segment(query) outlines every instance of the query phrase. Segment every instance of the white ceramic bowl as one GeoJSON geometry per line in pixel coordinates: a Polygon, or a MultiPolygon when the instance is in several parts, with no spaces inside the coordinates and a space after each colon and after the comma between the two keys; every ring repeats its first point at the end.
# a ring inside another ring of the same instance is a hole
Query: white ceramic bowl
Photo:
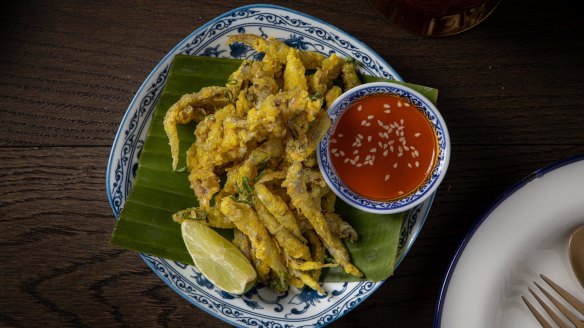
{"type": "Polygon", "coordinates": [[[326,181],[332,190],[343,200],[354,207],[367,212],[382,214],[387,214],[401,212],[416,206],[432,195],[446,174],[450,156],[450,144],[448,132],[445,122],[434,104],[419,92],[400,84],[387,82],[376,82],[361,85],[349,90],[340,96],[330,107],[328,112],[332,120],[332,126],[318,145],[317,154],[319,167],[326,181]],[[336,127],[341,116],[351,105],[365,97],[380,95],[397,96],[412,104],[421,111],[428,120],[437,138],[437,160],[425,182],[416,190],[401,197],[390,201],[381,201],[365,198],[352,190],[339,178],[332,163],[329,147],[330,138],[336,127]]]}

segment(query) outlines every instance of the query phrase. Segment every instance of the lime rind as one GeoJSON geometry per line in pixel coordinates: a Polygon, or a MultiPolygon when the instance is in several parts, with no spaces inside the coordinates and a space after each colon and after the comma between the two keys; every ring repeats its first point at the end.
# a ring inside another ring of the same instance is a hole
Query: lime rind
{"type": "Polygon", "coordinates": [[[229,293],[236,294],[242,294],[246,292],[255,285],[257,275],[255,270],[250,262],[238,248],[218,233],[209,227],[194,220],[186,220],[181,223],[182,237],[186,247],[195,265],[207,279],[217,287],[229,293]]]}

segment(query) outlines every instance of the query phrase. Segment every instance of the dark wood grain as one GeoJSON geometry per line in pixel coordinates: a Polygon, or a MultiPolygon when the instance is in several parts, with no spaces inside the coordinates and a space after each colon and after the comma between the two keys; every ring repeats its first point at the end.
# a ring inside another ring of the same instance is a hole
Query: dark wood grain
{"type": "MultiPolygon", "coordinates": [[[[105,191],[105,173],[110,147],[124,112],[144,79],[163,56],[192,31],[217,15],[251,1],[143,1],[13,1],[0,3],[0,246],[4,258],[0,271],[0,326],[21,327],[183,326],[214,327],[225,324],[188,303],[160,281],[136,254],[108,244],[114,222],[105,191]]],[[[330,1],[273,2],[321,18],[354,35],[383,56],[408,81],[440,88],[439,107],[449,126],[453,147],[450,170],[439,191],[427,222],[408,256],[391,279],[355,310],[333,324],[339,327],[375,327],[389,320],[396,327],[431,327],[440,285],[452,255],[470,227],[501,193],[536,169],[584,152],[584,25],[570,1],[503,1],[493,15],[476,29],[449,38],[435,39],[412,36],[389,25],[363,0],[330,1]]]]}

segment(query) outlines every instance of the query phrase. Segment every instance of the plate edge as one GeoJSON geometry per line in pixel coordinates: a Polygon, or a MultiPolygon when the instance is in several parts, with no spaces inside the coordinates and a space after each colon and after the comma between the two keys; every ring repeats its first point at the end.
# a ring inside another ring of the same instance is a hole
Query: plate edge
{"type": "MultiPolygon", "coordinates": [[[[215,17],[199,27],[176,44],[157,64],[147,76],[134,95],[123,116],[113,141],[108,160],[106,175],[106,192],[109,204],[116,219],[118,219],[120,214],[115,211],[112,195],[110,191],[110,187],[112,168],[112,163],[119,140],[122,136],[124,127],[126,123],[132,114],[130,109],[133,108],[148,85],[147,81],[151,79],[168,59],[169,57],[174,56],[175,53],[183,44],[194,36],[223,18],[241,10],[256,8],[271,8],[289,12],[316,22],[344,35],[351,39],[365,50],[377,55],[380,64],[384,66],[394,76],[396,81],[403,81],[403,79],[388,62],[375,51],[351,34],[344,31],[332,24],[308,14],[292,9],[281,6],[269,4],[252,4],[234,8],[215,17]]],[[[361,304],[378,289],[381,287],[386,280],[377,282],[375,287],[357,303],[353,306],[352,311],[361,304]]],[[[195,306],[222,321],[227,322],[225,318],[219,316],[207,310],[203,307],[195,306]]],[[[421,230],[428,216],[433,200],[432,200],[420,225],[421,230]]],[[[156,275],[162,278],[146,259],[140,253],[140,256],[144,261],[156,275]]],[[[190,303],[193,304],[183,293],[179,293],[171,284],[165,284],[167,285],[190,303]]],[[[348,311],[340,315],[332,321],[321,326],[325,326],[339,319],[351,311],[348,311]]],[[[241,326],[232,322],[227,323],[241,327],[241,326]]],[[[406,252],[400,262],[405,258],[406,252]]]]}
{"type": "Polygon", "coordinates": [[[442,282],[438,299],[435,310],[434,321],[433,328],[441,328],[441,322],[442,312],[447,291],[454,270],[460,257],[477,230],[482,224],[499,205],[516,192],[532,181],[543,176],[548,173],[554,171],[563,167],[580,161],[584,161],[584,154],[580,154],[568,158],[559,160],[537,170],[526,176],[514,184],[496,198],[479,217],[472,227],[467,233],[458,247],[453,257],[448,266],[442,282]]]}

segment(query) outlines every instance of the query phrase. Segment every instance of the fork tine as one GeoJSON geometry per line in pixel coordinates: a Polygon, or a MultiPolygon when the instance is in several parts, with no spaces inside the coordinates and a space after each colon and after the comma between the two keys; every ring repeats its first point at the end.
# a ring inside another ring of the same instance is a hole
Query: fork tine
{"type": "MultiPolygon", "coordinates": [[[[544,309],[550,316],[555,323],[561,328],[569,328],[569,326],[551,309],[534,291],[530,288],[528,288],[529,291],[536,299],[544,309]]],[[[547,293],[546,296],[547,294],[549,298],[549,296],[547,293]]],[[[556,304],[555,301],[554,304],[556,304]]]]}
{"type": "Polygon", "coordinates": [[[580,320],[569,310],[563,305],[554,297],[548,292],[544,289],[536,282],[533,283],[546,295],[546,296],[573,324],[577,326],[581,324],[580,320]]]}
{"type": "Polygon", "coordinates": [[[581,302],[573,296],[546,276],[540,273],[540,277],[547,283],[559,294],[575,308],[582,314],[584,314],[584,303],[581,302]]]}
{"type": "Polygon", "coordinates": [[[524,302],[527,306],[531,312],[542,326],[544,328],[553,328],[535,308],[525,297],[525,296],[522,295],[521,297],[524,302]]]}

